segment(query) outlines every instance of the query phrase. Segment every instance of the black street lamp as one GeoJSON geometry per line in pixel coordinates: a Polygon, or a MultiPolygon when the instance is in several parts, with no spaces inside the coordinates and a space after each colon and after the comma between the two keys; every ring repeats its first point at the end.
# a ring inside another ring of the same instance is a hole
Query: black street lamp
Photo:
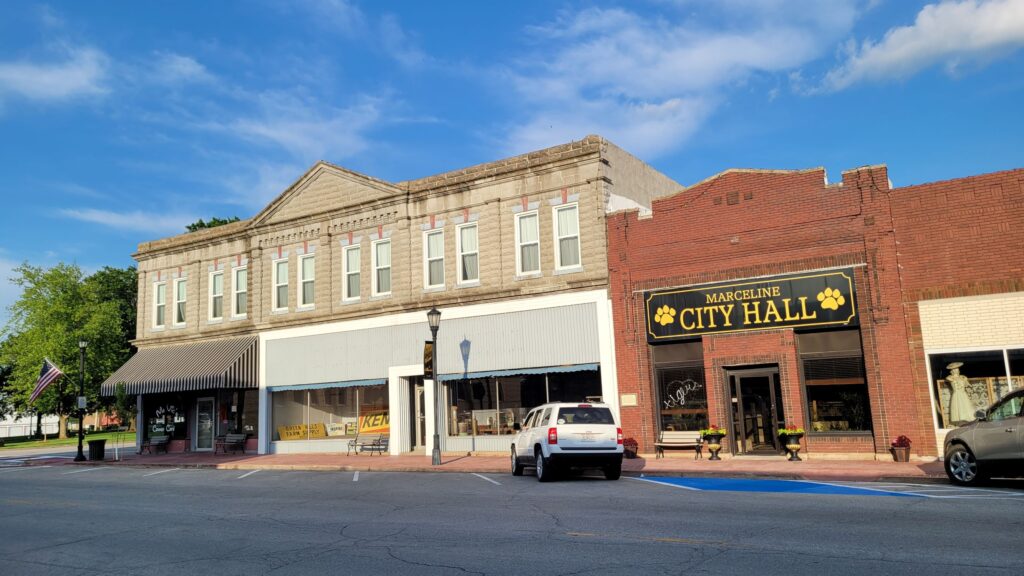
{"type": "MultiPolygon", "coordinates": [[[[83,423],[84,415],[84,407],[79,404],[78,411],[78,450],[74,460],[76,462],[84,461],[86,459],[83,453],[84,427],[83,423]]],[[[80,340],[78,344],[80,351],[80,375],[79,402],[85,395],[84,391],[85,379],[85,355],[88,342],[84,340],[80,340]]]]}
{"type": "Polygon", "coordinates": [[[436,337],[439,328],[441,312],[434,307],[427,313],[428,322],[432,335],[432,360],[434,388],[434,409],[435,413],[434,417],[435,423],[434,427],[432,457],[432,465],[437,466],[441,464],[440,443],[440,436],[439,431],[441,424],[439,373],[437,361],[437,341],[436,337]]]}

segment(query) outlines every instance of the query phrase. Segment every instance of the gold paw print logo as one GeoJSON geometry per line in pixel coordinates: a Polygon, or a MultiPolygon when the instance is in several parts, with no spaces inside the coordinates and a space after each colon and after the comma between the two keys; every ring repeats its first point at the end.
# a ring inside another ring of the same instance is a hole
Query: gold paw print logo
{"type": "Polygon", "coordinates": [[[835,311],[841,306],[845,304],[845,298],[839,290],[828,287],[822,292],[818,293],[817,299],[821,304],[821,308],[835,311]]]}
{"type": "Polygon", "coordinates": [[[665,304],[657,309],[654,321],[663,326],[665,326],[672,323],[676,314],[676,310],[665,304]]]}

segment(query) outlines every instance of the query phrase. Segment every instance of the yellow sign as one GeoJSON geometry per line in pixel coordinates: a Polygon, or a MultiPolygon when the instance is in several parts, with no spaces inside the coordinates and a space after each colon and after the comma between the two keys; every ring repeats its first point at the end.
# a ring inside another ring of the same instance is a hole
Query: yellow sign
{"type": "Polygon", "coordinates": [[[322,423],[315,423],[308,426],[304,424],[298,425],[279,426],[278,429],[280,440],[299,440],[325,438],[327,437],[326,426],[322,423]]]}
{"type": "Polygon", "coordinates": [[[387,411],[379,411],[377,412],[369,412],[359,417],[359,434],[371,433],[390,434],[389,415],[387,411]]]}

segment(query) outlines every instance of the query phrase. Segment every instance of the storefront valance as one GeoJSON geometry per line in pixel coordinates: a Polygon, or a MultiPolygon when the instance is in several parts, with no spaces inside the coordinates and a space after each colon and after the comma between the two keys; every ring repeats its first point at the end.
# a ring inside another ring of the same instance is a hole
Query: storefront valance
{"type": "Polygon", "coordinates": [[[267,387],[268,391],[273,392],[277,392],[295,390],[303,390],[358,387],[377,386],[388,384],[386,379],[368,379],[364,380],[310,384],[278,386],[267,387]]]}
{"type": "Polygon", "coordinates": [[[456,381],[466,379],[475,379],[491,377],[497,377],[516,376],[540,374],[553,373],[562,373],[586,371],[595,371],[599,369],[599,364],[595,363],[590,363],[586,364],[580,364],[560,366],[555,366],[539,368],[526,368],[503,370],[497,370],[482,372],[477,372],[462,374],[443,374],[439,375],[439,381],[456,381]]]}
{"type": "Polygon", "coordinates": [[[117,383],[124,383],[129,394],[142,394],[228,388],[258,388],[258,342],[255,336],[141,349],[101,385],[101,395],[114,396],[117,383]]]}

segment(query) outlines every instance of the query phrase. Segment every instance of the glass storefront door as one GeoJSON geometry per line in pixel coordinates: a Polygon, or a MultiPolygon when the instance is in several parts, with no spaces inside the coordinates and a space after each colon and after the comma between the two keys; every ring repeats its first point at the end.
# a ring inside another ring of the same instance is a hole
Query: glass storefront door
{"type": "Polygon", "coordinates": [[[785,421],[782,406],[781,388],[777,368],[764,369],[729,371],[729,377],[732,409],[733,429],[732,434],[734,449],[738,454],[776,454],[782,450],[777,432],[780,426],[785,421]]]}
{"type": "Polygon", "coordinates": [[[208,451],[213,449],[214,445],[215,403],[213,398],[198,398],[196,406],[197,415],[196,420],[196,451],[208,451]]]}

